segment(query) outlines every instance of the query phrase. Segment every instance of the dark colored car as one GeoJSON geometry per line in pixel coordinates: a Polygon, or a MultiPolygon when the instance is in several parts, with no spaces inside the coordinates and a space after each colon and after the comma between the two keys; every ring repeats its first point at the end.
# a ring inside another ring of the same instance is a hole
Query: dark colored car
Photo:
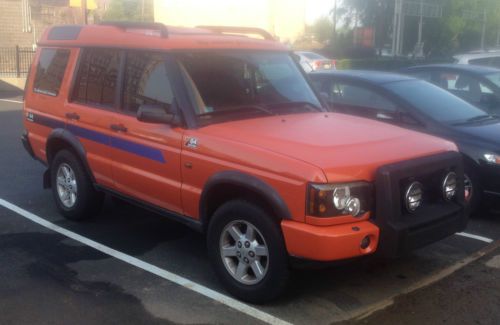
{"type": "MultiPolygon", "coordinates": [[[[309,74],[314,85],[333,111],[370,118],[435,135],[454,141],[464,157],[465,167],[466,198],[472,211],[476,211],[483,198],[500,198],[500,119],[485,112],[432,84],[412,77],[387,73],[363,71],[335,71],[333,72],[318,72],[309,74]]],[[[409,146],[415,145],[409,142],[409,146]]]]}
{"type": "Polygon", "coordinates": [[[500,70],[495,68],[480,66],[457,64],[440,64],[438,65],[426,65],[413,67],[401,70],[402,73],[431,82],[478,107],[490,114],[500,114],[500,70]]]}

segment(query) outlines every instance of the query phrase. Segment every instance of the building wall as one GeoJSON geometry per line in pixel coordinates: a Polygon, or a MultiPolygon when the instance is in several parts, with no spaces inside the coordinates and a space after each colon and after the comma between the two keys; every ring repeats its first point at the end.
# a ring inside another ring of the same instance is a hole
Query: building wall
{"type": "Polygon", "coordinates": [[[18,45],[24,47],[30,47],[33,43],[33,34],[23,32],[22,19],[22,11],[21,0],[0,0],[0,19],[1,23],[0,32],[0,47],[12,47],[18,45]]]}
{"type": "Polygon", "coordinates": [[[304,32],[305,24],[305,14],[306,0],[258,0],[246,1],[224,0],[212,0],[208,1],[196,0],[154,0],[154,5],[155,21],[174,26],[193,27],[199,25],[215,25],[257,27],[265,29],[278,37],[282,42],[293,42],[304,32]]]}

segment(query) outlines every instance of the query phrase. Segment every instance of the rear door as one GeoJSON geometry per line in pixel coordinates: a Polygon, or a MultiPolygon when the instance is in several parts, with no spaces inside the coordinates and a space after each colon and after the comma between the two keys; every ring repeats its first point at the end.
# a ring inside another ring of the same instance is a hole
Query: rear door
{"type": "Polygon", "coordinates": [[[166,124],[154,124],[141,122],[136,118],[139,107],[144,104],[151,104],[164,109],[170,107],[174,101],[174,96],[171,84],[171,78],[166,60],[166,54],[162,53],[142,51],[127,51],[123,72],[122,93],[120,111],[109,126],[113,132],[111,139],[111,152],[113,160],[113,172],[115,184],[119,192],[134,198],[174,212],[182,213],[181,198],[181,183],[180,158],[183,129],[166,124]]]}
{"type": "Polygon", "coordinates": [[[97,183],[110,188],[114,187],[112,176],[110,145],[110,136],[113,132],[109,128],[115,114],[118,74],[120,62],[120,51],[115,49],[87,48],[80,50],[80,56],[75,73],[72,93],[70,99],[65,105],[65,113],[67,120],[67,130],[78,137],[85,148],[88,162],[97,183]]]}

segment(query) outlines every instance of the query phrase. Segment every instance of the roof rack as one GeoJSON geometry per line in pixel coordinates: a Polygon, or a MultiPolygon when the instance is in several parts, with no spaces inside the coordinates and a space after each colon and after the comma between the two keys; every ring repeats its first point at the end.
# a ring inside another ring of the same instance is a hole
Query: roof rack
{"type": "Polygon", "coordinates": [[[160,33],[160,37],[164,38],[168,38],[168,31],[167,27],[163,24],[154,22],[140,22],[118,21],[104,21],[99,23],[99,25],[111,26],[117,27],[123,29],[143,29],[156,30],[160,33]]]}
{"type": "Polygon", "coordinates": [[[249,27],[227,26],[196,26],[196,28],[205,29],[209,30],[216,33],[223,34],[251,34],[258,35],[262,37],[266,40],[276,40],[270,33],[263,29],[254,27],[249,27]]]}

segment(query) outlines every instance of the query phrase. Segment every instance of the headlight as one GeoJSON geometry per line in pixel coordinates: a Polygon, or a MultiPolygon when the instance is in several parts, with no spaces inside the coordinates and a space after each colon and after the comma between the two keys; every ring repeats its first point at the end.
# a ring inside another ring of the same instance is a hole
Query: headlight
{"type": "Polygon", "coordinates": [[[355,217],[360,216],[372,209],[373,195],[373,185],[366,182],[352,182],[354,183],[336,184],[309,184],[308,188],[307,209],[308,215],[320,217],[346,216],[350,215],[355,217]]]}
{"type": "Polygon", "coordinates": [[[449,172],[445,177],[443,181],[442,188],[443,196],[445,200],[451,200],[456,196],[457,190],[457,175],[453,172],[449,172]]]}
{"type": "Polygon", "coordinates": [[[421,206],[423,197],[423,188],[421,183],[416,181],[409,185],[405,193],[405,199],[406,207],[409,212],[413,212],[414,211],[419,207],[421,206]]]}
{"type": "Polygon", "coordinates": [[[487,162],[495,164],[500,164],[500,156],[495,154],[487,153],[488,154],[484,154],[484,158],[485,158],[487,162]]]}

